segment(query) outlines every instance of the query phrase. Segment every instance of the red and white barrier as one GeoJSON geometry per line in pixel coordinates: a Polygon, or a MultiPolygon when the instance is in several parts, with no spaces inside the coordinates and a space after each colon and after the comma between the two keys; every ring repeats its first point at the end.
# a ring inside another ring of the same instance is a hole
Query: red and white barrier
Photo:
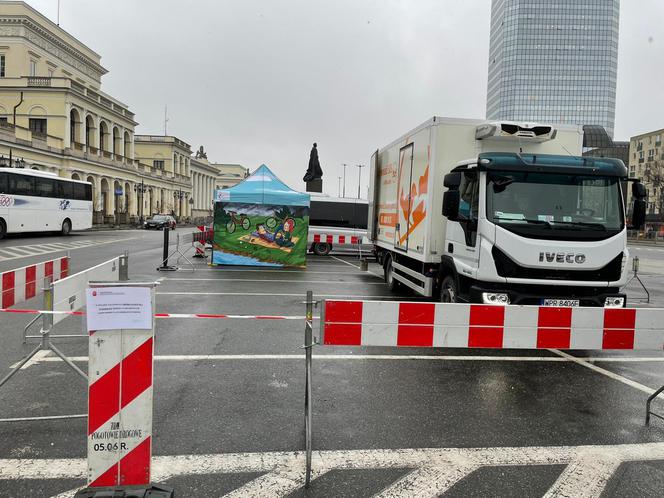
{"type": "Polygon", "coordinates": [[[193,233],[193,243],[195,250],[195,257],[205,257],[205,244],[212,241],[213,235],[213,230],[211,227],[203,226],[196,226],[200,233],[193,233]]]}
{"type": "Polygon", "coordinates": [[[343,301],[325,300],[321,323],[321,342],[326,345],[367,346],[391,346],[540,349],[545,348],[570,349],[591,349],[664,350],[664,309],[594,308],[567,308],[528,306],[493,306],[489,305],[364,301],[343,301]]]}
{"type": "Polygon", "coordinates": [[[345,234],[335,234],[317,233],[313,234],[312,241],[317,243],[324,242],[335,245],[356,245],[361,243],[361,237],[356,235],[345,234]]]}
{"type": "Polygon", "coordinates": [[[65,256],[56,259],[43,262],[4,272],[0,274],[0,307],[6,308],[36,296],[40,291],[42,283],[46,277],[52,276],[54,281],[67,277],[69,269],[69,258],[65,256]]]}
{"type": "Polygon", "coordinates": [[[151,478],[153,379],[153,330],[146,329],[89,331],[89,358],[88,377],[89,385],[88,408],[88,482],[90,487],[148,485],[151,478]]]}

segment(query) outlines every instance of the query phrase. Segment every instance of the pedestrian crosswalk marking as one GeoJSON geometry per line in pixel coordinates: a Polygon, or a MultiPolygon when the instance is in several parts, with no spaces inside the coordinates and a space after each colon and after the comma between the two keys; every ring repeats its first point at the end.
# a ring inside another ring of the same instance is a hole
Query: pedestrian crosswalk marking
{"type": "MultiPolygon", "coordinates": [[[[566,465],[544,496],[548,498],[567,496],[599,497],[622,462],[664,460],[664,443],[653,443],[606,445],[469,448],[434,448],[314,451],[312,457],[312,481],[334,470],[412,469],[377,495],[383,498],[395,498],[403,496],[424,497],[438,496],[445,493],[458,482],[482,467],[526,465],[566,465]]],[[[283,452],[185,455],[159,456],[153,457],[153,481],[162,482],[178,476],[208,474],[261,473],[258,477],[231,492],[228,496],[283,497],[303,487],[304,483],[305,454],[301,451],[283,452]]],[[[86,479],[86,466],[84,458],[57,459],[0,459],[0,480],[53,479],[86,479]]],[[[73,489],[55,496],[59,498],[72,498],[77,490],[73,489]]]]}
{"type": "Polygon", "coordinates": [[[32,256],[40,255],[69,250],[73,250],[107,244],[121,242],[133,239],[133,237],[117,239],[115,238],[108,240],[78,240],[70,242],[63,242],[6,247],[0,248],[0,262],[32,256]]]}

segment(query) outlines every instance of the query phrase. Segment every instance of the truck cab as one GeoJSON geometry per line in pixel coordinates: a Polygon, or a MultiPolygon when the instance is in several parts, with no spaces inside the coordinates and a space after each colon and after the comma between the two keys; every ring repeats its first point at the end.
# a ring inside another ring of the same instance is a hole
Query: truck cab
{"type": "MultiPolygon", "coordinates": [[[[627,171],[622,161],[568,155],[497,152],[483,152],[475,159],[461,162],[444,177],[443,215],[446,219],[444,253],[441,258],[437,287],[442,302],[477,302],[489,304],[519,304],[561,306],[590,306],[621,307],[626,305],[626,296],[621,291],[627,280],[629,254],[626,243],[627,230],[622,185],[627,179],[627,171]]],[[[635,204],[632,210],[635,224],[644,216],[644,189],[641,183],[632,183],[635,204]]]]}

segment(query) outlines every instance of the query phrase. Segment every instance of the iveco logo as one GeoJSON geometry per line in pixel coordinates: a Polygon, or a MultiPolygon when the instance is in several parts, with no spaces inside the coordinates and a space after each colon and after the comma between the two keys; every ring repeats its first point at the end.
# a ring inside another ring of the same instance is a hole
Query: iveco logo
{"type": "Polygon", "coordinates": [[[581,264],[585,262],[586,258],[585,254],[564,253],[544,252],[539,252],[539,262],[545,262],[543,261],[549,262],[566,263],[575,264],[573,263],[581,264]]]}

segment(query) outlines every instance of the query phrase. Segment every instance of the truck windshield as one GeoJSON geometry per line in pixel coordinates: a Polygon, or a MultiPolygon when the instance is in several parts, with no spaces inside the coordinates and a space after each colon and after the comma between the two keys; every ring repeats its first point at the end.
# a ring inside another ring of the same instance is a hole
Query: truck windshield
{"type": "Polygon", "coordinates": [[[599,240],[615,235],[623,229],[624,223],[619,178],[532,172],[503,172],[489,171],[487,183],[487,219],[506,229],[527,237],[537,238],[599,240]]]}

